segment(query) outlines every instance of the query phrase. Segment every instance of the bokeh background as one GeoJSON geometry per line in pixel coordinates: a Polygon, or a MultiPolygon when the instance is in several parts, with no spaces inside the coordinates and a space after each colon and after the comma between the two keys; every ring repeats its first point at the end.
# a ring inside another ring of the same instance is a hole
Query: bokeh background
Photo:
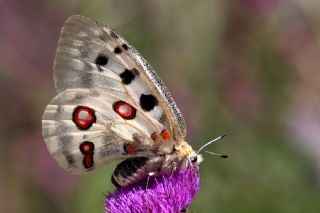
{"type": "Polygon", "coordinates": [[[0,213],[19,212],[62,212],[104,212],[104,193],[115,190],[110,181],[110,176],[116,164],[114,163],[88,175],[82,176],[71,175],[60,168],[46,150],[41,134],[41,117],[46,105],[55,94],[52,76],[52,63],[61,26],[67,17],[73,14],[81,14],[110,26],[125,37],[151,63],[172,93],[188,124],[188,140],[196,149],[207,141],[223,133],[228,135],[224,140],[210,147],[209,150],[230,155],[229,159],[225,160],[206,155],[201,168],[202,183],[200,192],[190,208],[190,212],[247,212],[315,213],[320,211],[320,55],[319,39],[320,19],[320,0],[161,0],[114,0],[110,1],[90,0],[0,0],[0,98],[1,102],[0,143],[0,213]]]}

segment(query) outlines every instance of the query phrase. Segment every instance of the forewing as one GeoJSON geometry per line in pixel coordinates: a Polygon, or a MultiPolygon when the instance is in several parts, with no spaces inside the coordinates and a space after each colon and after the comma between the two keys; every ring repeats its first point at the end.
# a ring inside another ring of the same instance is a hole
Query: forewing
{"type": "Polygon", "coordinates": [[[130,44],[108,27],[96,23],[82,16],[72,16],[65,22],[61,35],[54,65],[54,76],[56,89],[59,92],[72,88],[100,88],[103,90],[117,90],[123,86],[132,100],[135,107],[140,108],[149,117],[153,117],[163,125],[163,129],[167,129],[170,132],[171,140],[177,143],[185,138],[186,131],[184,119],[165,86],[152,68],[130,44]]]}

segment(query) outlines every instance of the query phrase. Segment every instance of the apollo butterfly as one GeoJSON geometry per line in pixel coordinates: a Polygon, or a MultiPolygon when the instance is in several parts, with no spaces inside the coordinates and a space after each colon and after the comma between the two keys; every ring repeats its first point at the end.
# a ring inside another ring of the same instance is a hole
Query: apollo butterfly
{"type": "Polygon", "coordinates": [[[144,178],[149,174],[157,174],[186,166],[188,164],[194,165],[200,163],[199,150],[197,154],[185,140],[186,132],[186,126],[183,117],[165,86],[152,68],[129,43],[107,26],[92,21],[82,16],[76,15],[69,18],[65,23],[62,29],[54,62],[54,83],[58,95],[54,97],[46,108],[42,120],[43,137],[50,153],[62,167],[73,173],[86,173],[113,160],[123,160],[116,168],[112,175],[112,182],[117,186],[122,187],[136,182],[144,178]]]}

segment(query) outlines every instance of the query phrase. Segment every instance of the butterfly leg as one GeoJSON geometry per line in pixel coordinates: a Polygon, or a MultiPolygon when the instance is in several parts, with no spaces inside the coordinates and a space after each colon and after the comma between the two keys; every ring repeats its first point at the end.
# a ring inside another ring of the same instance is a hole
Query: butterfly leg
{"type": "Polygon", "coordinates": [[[146,186],[145,191],[147,192],[149,184],[150,177],[154,176],[158,173],[154,172],[150,172],[146,175],[148,175],[147,178],[146,186]]]}
{"type": "Polygon", "coordinates": [[[187,162],[186,165],[187,163],[186,167],[193,166],[193,164],[190,158],[187,158],[187,162]]]}
{"type": "Polygon", "coordinates": [[[173,175],[173,173],[177,168],[176,164],[177,164],[175,160],[173,163],[173,165],[171,171],[171,173],[169,178],[171,181],[171,179],[173,175]]]}

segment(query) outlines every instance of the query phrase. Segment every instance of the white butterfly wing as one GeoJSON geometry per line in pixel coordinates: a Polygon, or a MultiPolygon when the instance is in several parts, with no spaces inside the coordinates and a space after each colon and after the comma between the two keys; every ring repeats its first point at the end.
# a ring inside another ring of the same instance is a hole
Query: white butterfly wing
{"type": "MultiPolygon", "coordinates": [[[[63,27],[55,62],[54,69],[54,75],[56,88],[58,92],[62,91],[69,88],[95,88],[100,87],[109,90],[119,88],[122,86],[111,80],[116,79],[126,70],[135,71],[138,76],[129,84],[125,87],[132,91],[130,94],[138,104],[141,94],[148,93],[155,95],[165,115],[169,120],[170,130],[173,134],[173,138],[178,140],[185,137],[186,132],[185,123],[182,115],[173,100],[168,90],[152,68],[130,44],[109,28],[98,24],[82,16],[72,16],[66,22],[63,27]],[[98,68],[95,62],[99,55],[108,57],[108,61],[105,65],[98,68]],[[115,54],[115,51],[120,49],[121,53],[115,54]],[[99,73],[99,69],[104,71],[99,73]]],[[[163,115],[157,115],[158,117],[163,115]]]]}
{"type": "Polygon", "coordinates": [[[64,24],[59,42],[54,65],[54,78],[56,90],[59,94],[49,104],[43,116],[43,135],[49,151],[61,165],[72,172],[78,173],[91,170],[109,160],[131,157],[129,155],[149,155],[171,151],[172,145],[184,139],[186,133],[184,120],[166,88],[153,70],[134,48],[110,29],[81,16],[72,16],[64,24]]]}

